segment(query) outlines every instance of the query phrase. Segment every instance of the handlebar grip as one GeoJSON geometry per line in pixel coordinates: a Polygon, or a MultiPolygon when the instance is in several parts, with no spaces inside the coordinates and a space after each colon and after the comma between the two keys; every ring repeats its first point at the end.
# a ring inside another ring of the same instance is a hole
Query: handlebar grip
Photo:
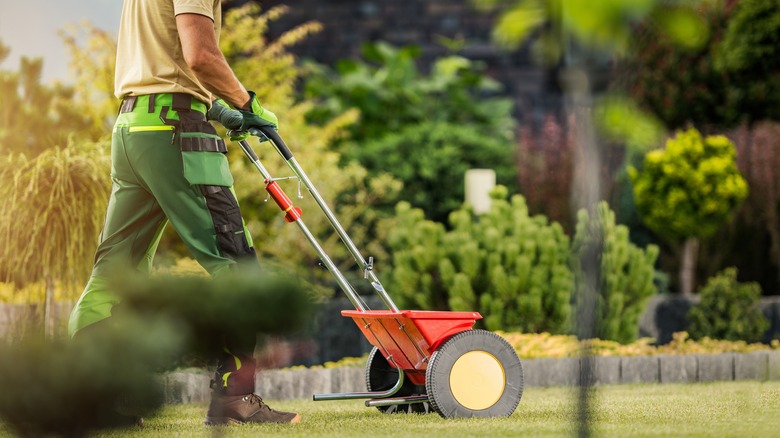
{"type": "Polygon", "coordinates": [[[240,140],[239,143],[240,146],[245,153],[247,155],[248,155],[253,162],[258,162],[259,158],[252,148],[246,140],[240,140]]]}
{"type": "Polygon", "coordinates": [[[269,126],[264,126],[257,129],[269,139],[274,143],[278,150],[285,160],[289,160],[293,158],[293,155],[283,140],[278,133],[273,127],[269,126]]]}

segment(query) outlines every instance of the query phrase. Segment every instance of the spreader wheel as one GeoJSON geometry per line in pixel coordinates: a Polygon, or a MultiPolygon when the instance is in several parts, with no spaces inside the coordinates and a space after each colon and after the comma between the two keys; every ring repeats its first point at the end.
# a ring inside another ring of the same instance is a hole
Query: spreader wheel
{"type": "Polygon", "coordinates": [[[453,336],[440,345],[433,353],[426,374],[426,387],[432,409],[445,418],[464,417],[506,417],[513,413],[522,397],[523,387],[523,375],[521,363],[513,347],[501,337],[491,332],[483,330],[467,330],[453,336]]]}
{"type": "MultiPolygon", "coordinates": [[[[374,347],[369,354],[366,366],[366,385],[368,391],[384,391],[393,387],[396,383],[398,379],[398,370],[395,368],[386,360],[378,349],[374,347]]],[[[386,406],[376,406],[382,413],[430,413],[430,406],[428,402],[415,403],[386,406]]],[[[402,397],[416,395],[425,395],[425,385],[416,385],[407,378],[404,382],[401,388],[393,397],[402,397]]]]}

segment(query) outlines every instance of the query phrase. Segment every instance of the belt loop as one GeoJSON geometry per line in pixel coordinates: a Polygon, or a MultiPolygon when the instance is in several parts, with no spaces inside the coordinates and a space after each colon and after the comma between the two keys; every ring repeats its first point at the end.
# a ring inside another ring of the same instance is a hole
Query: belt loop
{"type": "Polygon", "coordinates": [[[154,113],[155,111],[155,102],[156,94],[149,94],[148,101],[148,113],[154,113]]]}
{"type": "Polygon", "coordinates": [[[172,110],[179,112],[183,112],[190,111],[191,107],[191,97],[189,94],[181,93],[173,93],[172,104],[172,110]]]}
{"type": "Polygon", "coordinates": [[[129,95],[124,97],[120,106],[119,112],[120,114],[125,113],[132,112],[135,106],[137,100],[137,96],[131,96],[129,95]]]}

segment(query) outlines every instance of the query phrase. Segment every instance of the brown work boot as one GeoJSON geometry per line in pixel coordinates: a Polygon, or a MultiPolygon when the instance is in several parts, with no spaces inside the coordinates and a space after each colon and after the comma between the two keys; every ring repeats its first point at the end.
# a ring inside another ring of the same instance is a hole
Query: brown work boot
{"type": "Polygon", "coordinates": [[[231,396],[213,394],[211,401],[206,417],[205,424],[210,425],[222,425],[252,423],[299,423],[301,418],[299,414],[295,413],[282,412],[271,409],[260,397],[254,394],[231,396]]]}

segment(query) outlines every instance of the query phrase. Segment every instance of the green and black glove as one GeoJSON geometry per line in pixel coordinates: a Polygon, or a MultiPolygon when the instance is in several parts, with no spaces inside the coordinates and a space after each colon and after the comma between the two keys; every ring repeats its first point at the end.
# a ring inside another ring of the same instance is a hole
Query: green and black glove
{"type": "Polygon", "coordinates": [[[276,130],[278,125],[278,120],[274,113],[265,109],[260,105],[255,93],[250,91],[250,110],[237,110],[231,109],[227,103],[221,99],[217,99],[212,102],[212,106],[207,113],[207,119],[217,121],[232,132],[231,139],[235,141],[245,139],[252,130],[252,135],[257,135],[260,141],[265,141],[268,139],[257,129],[269,126],[276,130]]]}
{"type": "Polygon", "coordinates": [[[240,130],[243,123],[243,117],[239,111],[230,108],[228,104],[223,99],[217,99],[212,102],[212,105],[207,114],[207,119],[217,121],[229,130],[240,130]]]}
{"type": "Polygon", "coordinates": [[[255,93],[249,90],[250,99],[249,110],[240,109],[239,111],[244,119],[240,129],[243,131],[247,131],[251,128],[271,127],[275,130],[278,130],[278,119],[276,115],[270,111],[262,107],[259,102],[255,93]]]}

